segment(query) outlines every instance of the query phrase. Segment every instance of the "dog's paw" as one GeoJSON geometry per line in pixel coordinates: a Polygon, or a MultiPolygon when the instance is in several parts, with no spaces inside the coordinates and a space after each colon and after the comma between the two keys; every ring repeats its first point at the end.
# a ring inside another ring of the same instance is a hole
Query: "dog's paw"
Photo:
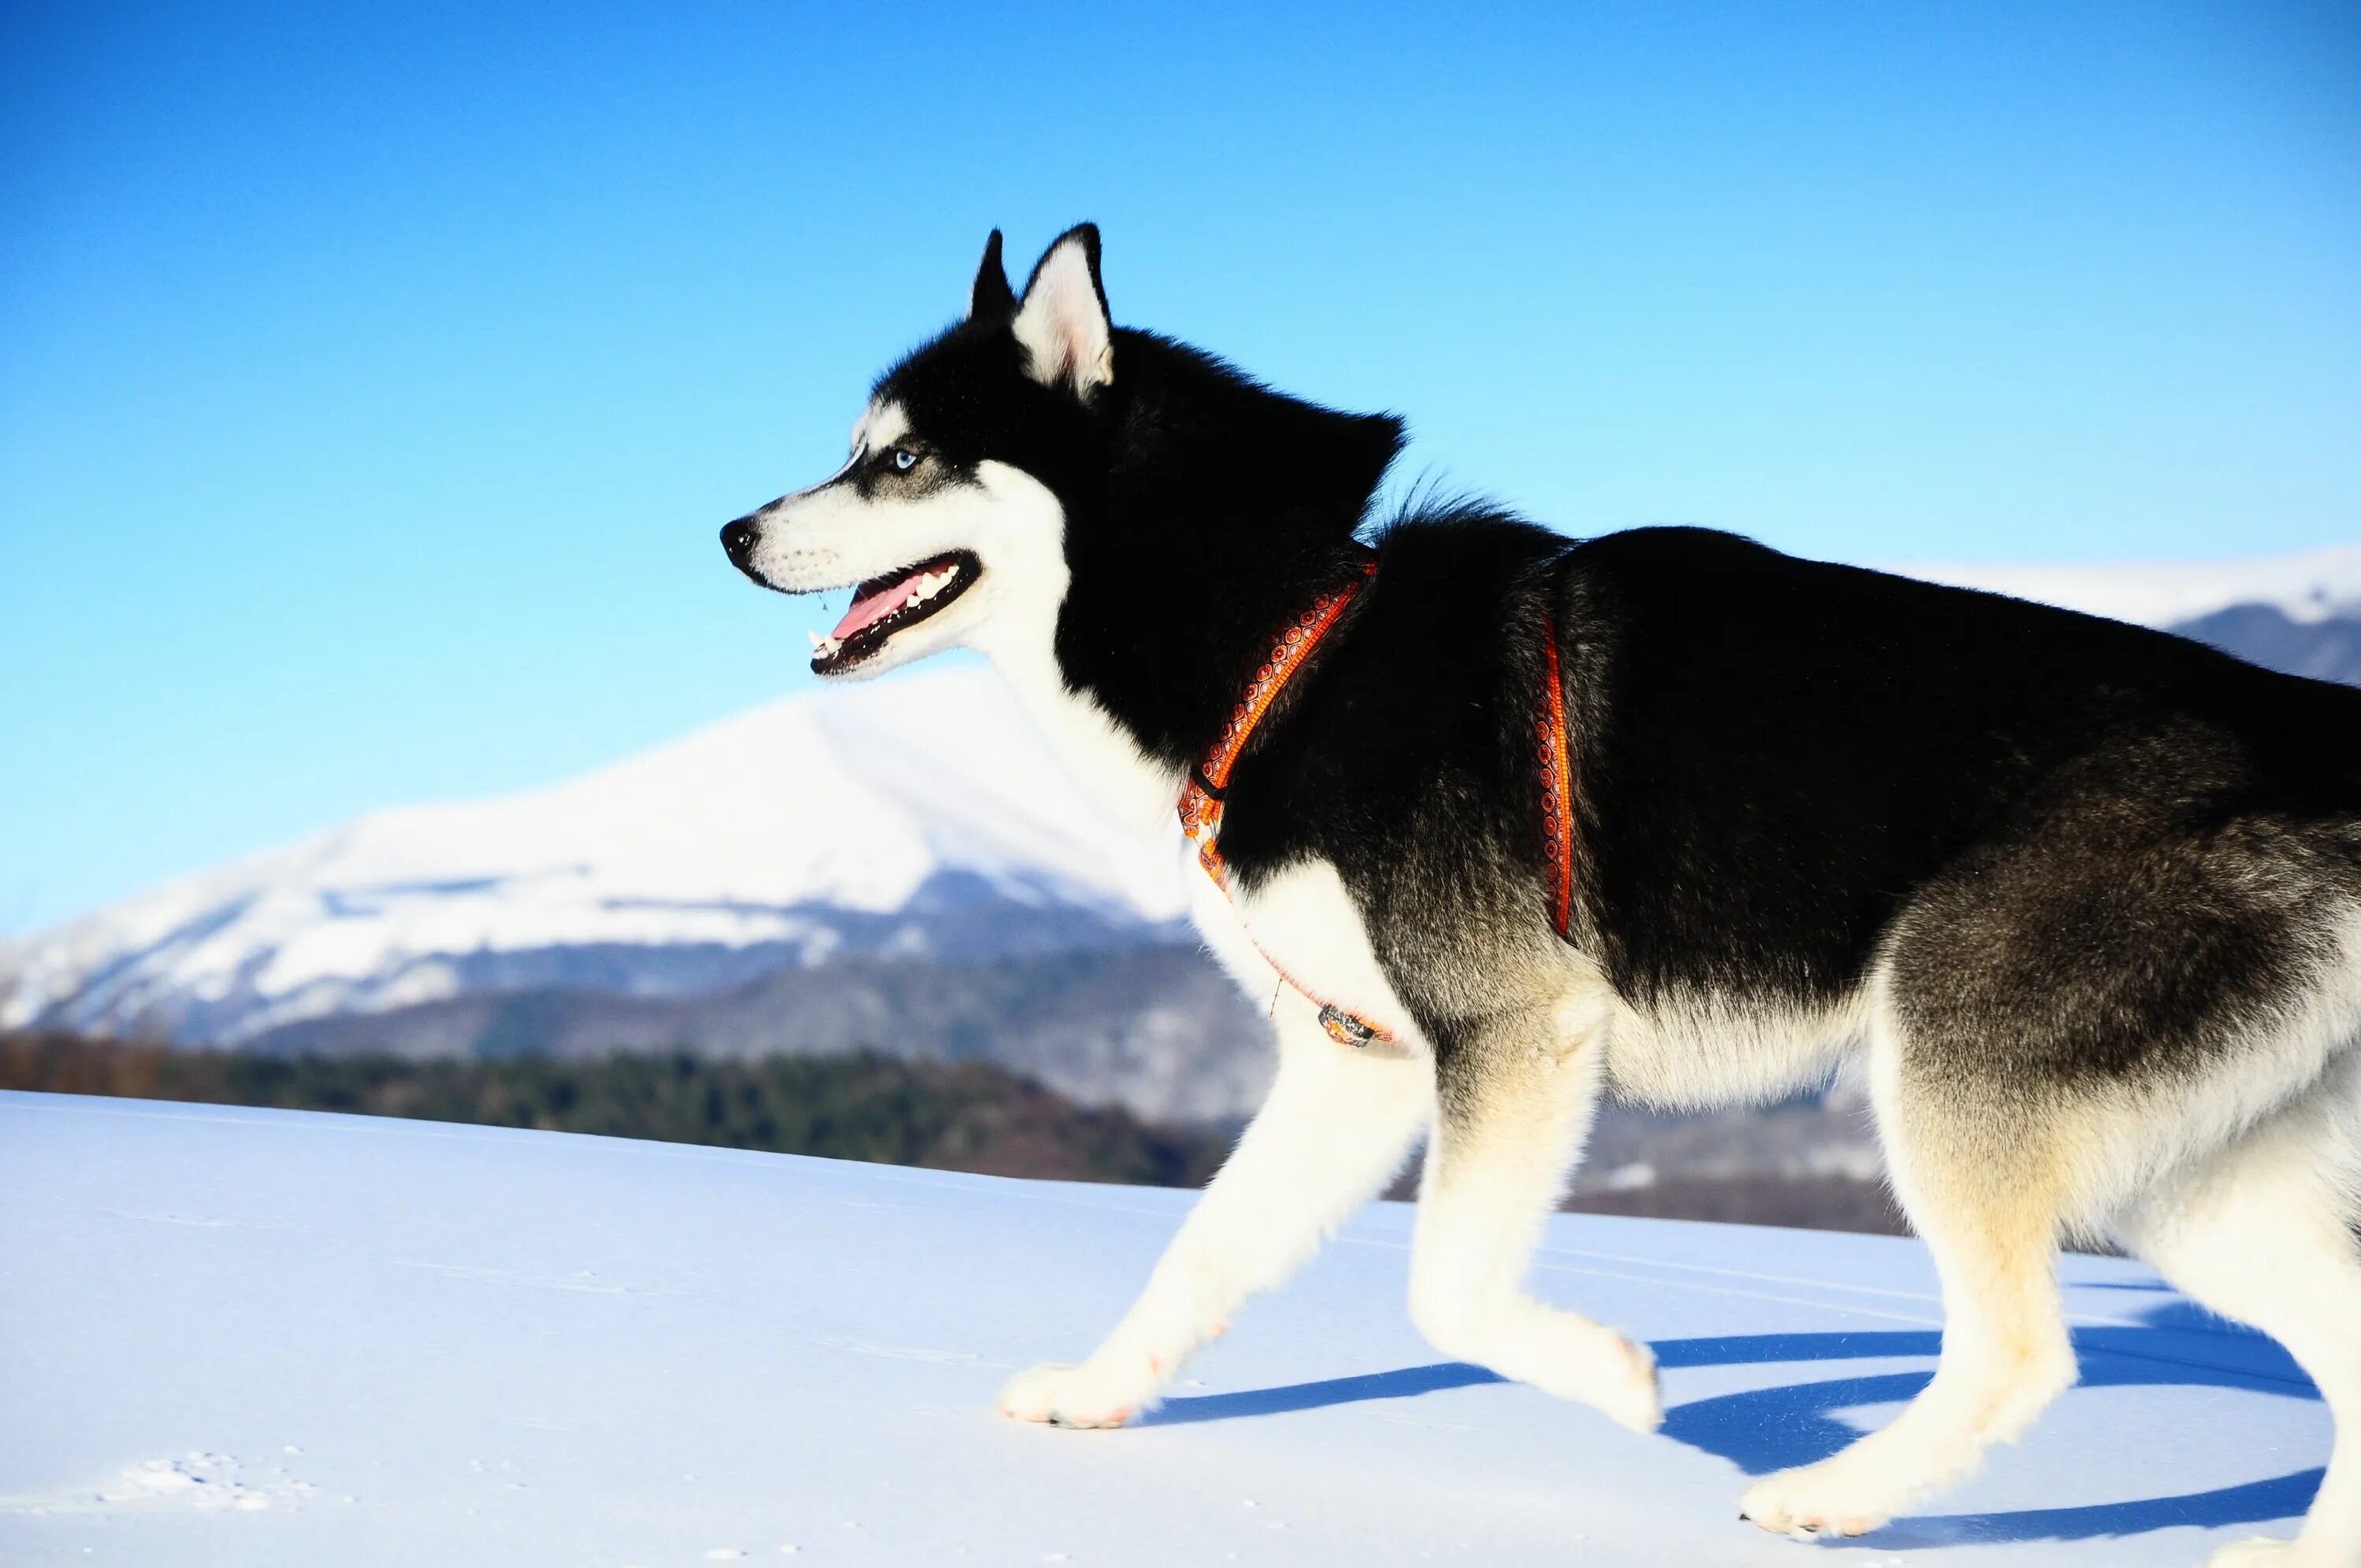
{"type": "Polygon", "coordinates": [[[1087,1364],[1082,1366],[1041,1365],[1016,1376],[1002,1388],[996,1404],[1001,1414],[1011,1419],[1079,1429],[1109,1429],[1121,1427],[1153,1400],[1156,1390],[1153,1381],[1113,1376],[1087,1364]]]}
{"type": "Polygon", "coordinates": [[[1605,1375],[1596,1382],[1589,1402],[1618,1423],[1641,1433],[1654,1432],[1664,1420],[1660,1381],[1655,1357],[1649,1347],[1618,1334],[1618,1351],[1605,1375]]]}
{"type": "Polygon", "coordinates": [[[2256,1538],[2222,1547],[2209,1557],[2207,1568],[2347,1568],[2361,1561],[2361,1553],[2316,1551],[2297,1541],[2256,1538]]]}
{"type": "MultiPolygon", "coordinates": [[[[1656,1361],[1651,1349],[1611,1329],[1569,1314],[1553,1314],[1544,1321],[1545,1332],[1517,1345],[1507,1345],[1506,1366],[1552,1395],[1591,1406],[1621,1425],[1642,1433],[1653,1432],[1664,1419],[1656,1361]]],[[[1467,1359],[1486,1360],[1480,1352],[1467,1359]]]]}
{"type": "Polygon", "coordinates": [[[1859,1466],[1846,1464],[1841,1454],[1835,1460],[1774,1474],[1747,1490],[1739,1502],[1741,1518],[1770,1532],[1805,1541],[1825,1535],[1857,1537],[1883,1526],[1907,1502],[1912,1488],[1879,1483],[1862,1475],[1859,1466]]]}

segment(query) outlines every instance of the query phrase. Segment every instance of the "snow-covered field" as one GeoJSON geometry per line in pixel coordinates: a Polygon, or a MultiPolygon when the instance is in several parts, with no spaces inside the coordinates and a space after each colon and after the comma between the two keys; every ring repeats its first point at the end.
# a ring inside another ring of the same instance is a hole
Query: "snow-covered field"
{"type": "Polygon", "coordinates": [[[0,1094],[0,1562],[15,1564],[686,1564],[737,1560],[890,1563],[1802,1563],[1816,1551],[1855,1563],[2198,1563],[2210,1542],[2277,1528],[2305,1507],[2328,1448],[2329,1421],[2312,1390],[2271,1343],[2204,1320],[2134,1263],[2078,1257],[2065,1265],[2085,1377],[2028,1439],[1930,1516],[1839,1547],[1763,1538],[1734,1517],[1744,1475],[1818,1456],[1916,1390],[1932,1365],[1938,1317],[1929,1266],[1910,1242],[1568,1215],[1552,1222],[1540,1288],[1652,1340],[1665,1369],[1670,1420],[1654,1438],[1433,1354],[1401,1311],[1409,1211],[1380,1204],[1356,1220],[1290,1289],[1257,1303],[1148,1423],[1111,1434],[1017,1427],[989,1413],[997,1383],[1022,1365],[1078,1354],[1116,1316],[1190,1200],[1188,1193],[1026,1182],[553,1135],[127,1102],[0,1094]]]}

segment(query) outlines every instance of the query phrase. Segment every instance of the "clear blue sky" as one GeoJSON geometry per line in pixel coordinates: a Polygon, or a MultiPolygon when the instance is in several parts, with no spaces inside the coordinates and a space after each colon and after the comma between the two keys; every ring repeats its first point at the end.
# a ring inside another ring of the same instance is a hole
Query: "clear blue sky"
{"type": "Polygon", "coordinates": [[[807,610],[745,586],[713,543],[726,518],[833,466],[869,377],[958,309],[984,232],[1005,226],[1020,267],[1063,225],[1099,220],[1116,317],[1202,342],[1294,390],[1411,419],[1411,471],[1497,494],[1575,533],[1664,520],[1719,524],[1827,557],[2021,560],[2246,554],[2361,538],[2361,16],[2332,5],[1813,4],[1389,8],[648,6],[6,6],[0,34],[0,930],[24,928],[379,806],[549,782],[801,685],[807,610]]]}

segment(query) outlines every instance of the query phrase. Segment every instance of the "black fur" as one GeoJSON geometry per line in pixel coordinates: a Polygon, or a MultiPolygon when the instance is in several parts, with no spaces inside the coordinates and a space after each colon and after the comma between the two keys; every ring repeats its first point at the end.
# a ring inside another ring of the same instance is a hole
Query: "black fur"
{"type": "Polygon", "coordinates": [[[1001,230],[992,230],[971,291],[969,319],[986,322],[1003,321],[1013,314],[1016,302],[1005,275],[1001,230]]]}

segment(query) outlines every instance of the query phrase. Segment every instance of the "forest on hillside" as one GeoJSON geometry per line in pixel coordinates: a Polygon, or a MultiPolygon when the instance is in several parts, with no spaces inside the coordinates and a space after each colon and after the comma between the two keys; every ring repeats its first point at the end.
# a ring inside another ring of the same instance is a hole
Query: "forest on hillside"
{"type": "MultiPolygon", "coordinates": [[[[1189,1187],[1202,1185],[1229,1152],[1235,1127],[1156,1125],[1117,1108],[1080,1107],[1031,1080],[983,1062],[912,1063],[869,1053],[719,1060],[685,1054],[619,1054],[593,1059],[276,1056],[90,1039],[52,1033],[0,1034],[0,1089],[355,1113],[627,1137],[1027,1178],[1189,1187]]],[[[1655,1127],[1647,1120],[1607,1118],[1568,1209],[1596,1212],[1898,1234],[1903,1222],[1881,1183],[1833,1175],[1726,1172],[1701,1167],[1683,1146],[1726,1141],[1737,1135],[1714,1121],[1655,1127]],[[1643,1185],[1613,1182],[1611,1170],[1652,1157],[1666,1168],[1643,1185]]],[[[1800,1116],[1795,1135],[1809,1140],[1827,1130],[1816,1113],[1800,1116]]],[[[1415,1196],[1414,1161],[1387,1196],[1415,1196]]]]}
{"type": "Polygon", "coordinates": [[[345,1113],[618,1136],[1021,1177],[1173,1186],[1199,1186],[1226,1154],[1227,1140],[1205,1131],[1153,1128],[1121,1111],[1079,1108],[1034,1082],[982,1063],[910,1064],[869,1055],[712,1061],[684,1055],[617,1055],[588,1061],[537,1058],[407,1060],[390,1056],[280,1057],[82,1039],[57,1034],[0,1035],[0,1089],[345,1113]]]}

